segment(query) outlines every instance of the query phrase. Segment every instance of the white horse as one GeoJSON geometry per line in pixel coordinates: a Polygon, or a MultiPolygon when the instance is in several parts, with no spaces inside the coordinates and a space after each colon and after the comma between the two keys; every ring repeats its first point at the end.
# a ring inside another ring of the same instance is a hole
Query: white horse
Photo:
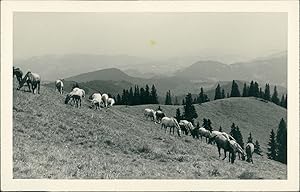
{"type": "Polygon", "coordinates": [[[154,110],[152,109],[146,108],[144,111],[144,115],[146,118],[147,119],[150,117],[152,120],[153,121],[157,120],[156,119],[156,114],[154,110]]]}
{"type": "Polygon", "coordinates": [[[168,127],[170,127],[170,135],[172,132],[172,128],[173,130],[173,135],[174,133],[175,128],[177,129],[177,133],[180,138],[181,134],[181,130],[179,125],[176,119],[172,117],[163,117],[161,121],[161,128],[165,128],[165,132],[166,132],[168,127]]]}
{"type": "Polygon", "coordinates": [[[65,100],[65,104],[68,104],[69,101],[72,100],[75,102],[77,108],[79,103],[81,107],[81,101],[84,96],[85,98],[85,91],[82,89],[75,87],[77,88],[75,88],[68,94],[67,95],[65,100]]]}
{"type": "Polygon", "coordinates": [[[108,106],[108,100],[109,96],[108,95],[104,93],[103,95],[102,93],[102,102],[104,106],[104,108],[107,108],[108,106]]]}
{"type": "Polygon", "coordinates": [[[25,82],[27,83],[30,93],[31,91],[30,84],[32,88],[32,93],[35,94],[35,90],[37,87],[37,91],[39,95],[40,93],[40,87],[41,79],[40,75],[39,75],[35,73],[33,73],[29,71],[23,78],[19,83],[19,87],[16,89],[19,90],[24,86],[25,82]]]}
{"type": "Polygon", "coordinates": [[[115,100],[112,98],[108,98],[108,101],[107,102],[109,107],[111,107],[115,104],[115,100]]]}
{"type": "MultiPolygon", "coordinates": [[[[241,154],[242,156],[242,160],[245,160],[245,152],[242,148],[236,141],[237,140],[229,140],[230,147],[232,148],[233,152],[231,154],[235,153],[234,154],[235,157],[237,152],[239,155],[239,159],[241,154]]],[[[230,153],[229,156],[230,158],[230,153]]]]}
{"type": "Polygon", "coordinates": [[[199,134],[201,138],[202,141],[202,137],[205,137],[207,143],[209,141],[206,139],[210,139],[211,137],[211,132],[203,127],[202,127],[200,128],[199,129],[199,134]]]}
{"type": "Polygon", "coordinates": [[[247,143],[247,144],[245,148],[246,153],[247,157],[247,161],[246,159],[247,162],[252,162],[253,165],[253,160],[252,156],[254,152],[254,144],[252,143],[247,143]]]}
{"type": "Polygon", "coordinates": [[[186,120],[180,120],[179,124],[182,131],[184,131],[187,136],[189,132],[191,133],[194,128],[193,124],[190,122],[186,120]]]}
{"type": "Polygon", "coordinates": [[[63,94],[63,89],[64,85],[62,81],[62,80],[59,79],[55,81],[55,88],[60,92],[58,93],[63,94]]]}
{"type": "Polygon", "coordinates": [[[90,100],[92,104],[91,108],[92,106],[92,109],[95,105],[95,109],[100,109],[100,105],[102,101],[102,97],[100,93],[95,93],[91,96],[91,100],[90,100]]]}

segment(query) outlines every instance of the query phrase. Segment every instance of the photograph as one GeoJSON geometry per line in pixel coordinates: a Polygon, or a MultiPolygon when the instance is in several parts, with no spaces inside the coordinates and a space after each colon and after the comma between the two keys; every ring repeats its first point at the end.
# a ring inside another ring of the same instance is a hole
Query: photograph
{"type": "MultiPolygon", "coordinates": [[[[293,141],[298,144],[292,148],[291,133],[299,134],[299,120],[290,121],[291,113],[299,111],[299,76],[293,76],[298,73],[299,61],[291,63],[300,54],[291,46],[290,15],[289,11],[179,11],[173,10],[133,11],[129,4],[128,10],[89,11],[77,9],[63,11],[43,8],[39,11],[23,11],[17,8],[10,14],[10,29],[11,45],[2,51],[7,51],[8,63],[3,63],[3,52],[1,58],[1,80],[5,70],[8,71],[5,81],[7,93],[3,92],[3,81],[1,81],[1,115],[6,105],[10,107],[6,116],[1,116],[1,136],[5,133],[3,125],[8,125],[11,149],[11,179],[23,182],[27,180],[60,181],[146,181],[209,181],[220,182],[245,180],[254,182],[269,181],[288,182],[292,165],[291,153],[297,153],[295,160],[299,162],[299,151],[291,151],[299,146],[299,137],[293,141]],[[8,118],[9,124],[3,124],[3,117],[8,118]]],[[[6,37],[1,33],[1,39],[6,37]]]]}

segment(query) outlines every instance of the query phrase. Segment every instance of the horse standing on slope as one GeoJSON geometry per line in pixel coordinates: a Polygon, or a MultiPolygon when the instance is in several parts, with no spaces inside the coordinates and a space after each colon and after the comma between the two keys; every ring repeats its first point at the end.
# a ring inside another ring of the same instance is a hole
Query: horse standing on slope
{"type": "Polygon", "coordinates": [[[171,135],[173,129],[173,135],[174,133],[175,128],[177,129],[177,133],[180,138],[181,136],[181,130],[179,125],[176,119],[172,117],[171,118],[167,117],[163,117],[161,123],[161,128],[165,128],[165,132],[166,132],[168,127],[170,127],[170,133],[171,135]]]}
{"type": "Polygon", "coordinates": [[[108,101],[109,97],[108,94],[104,94],[106,93],[102,94],[102,102],[104,106],[104,108],[107,108],[108,106],[108,101]]]}
{"type": "Polygon", "coordinates": [[[67,95],[65,100],[65,104],[68,104],[69,101],[72,100],[75,102],[77,108],[78,108],[80,104],[80,108],[81,106],[81,101],[84,96],[85,98],[85,91],[82,89],[75,87],[77,88],[75,88],[68,94],[67,95]]]}
{"type": "Polygon", "coordinates": [[[247,143],[246,147],[245,148],[246,153],[247,157],[247,161],[246,159],[247,162],[252,162],[253,165],[253,158],[252,158],[254,151],[254,144],[252,143],[247,143]]]}
{"type": "Polygon", "coordinates": [[[157,120],[156,119],[156,114],[154,110],[152,109],[146,108],[144,111],[144,115],[146,118],[147,119],[150,117],[152,120],[153,121],[157,120]]]}
{"type": "Polygon", "coordinates": [[[63,86],[64,88],[63,80],[58,79],[58,80],[55,81],[55,88],[60,92],[58,93],[63,94],[63,86]]]}
{"type": "Polygon", "coordinates": [[[17,68],[13,67],[13,75],[15,75],[17,79],[19,84],[20,84],[20,83],[22,80],[23,73],[21,69],[19,68],[17,68]]]}
{"type": "Polygon", "coordinates": [[[111,107],[115,104],[115,100],[112,98],[108,98],[107,102],[109,107],[111,107]]]}
{"type": "Polygon", "coordinates": [[[192,133],[192,131],[194,128],[193,124],[190,122],[186,120],[180,120],[179,124],[182,131],[184,131],[187,136],[189,132],[192,133]]]}
{"type": "Polygon", "coordinates": [[[24,77],[19,84],[19,88],[18,86],[17,90],[20,90],[23,86],[25,82],[27,83],[30,93],[31,91],[30,84],[32,87],[32,93],[35,94],[35,90],[37,87],[37,91],[39,95],[40,93],[40,85],[41,79],[39,75],[35,73],[33,73],[29,71],[24,77]]]}
{"type": "Polygon", "coordinates": [[[92,105],[91,107],[92,109],[95,105],[95,109],[99,109],[100,111],[100,105],[102,101],[102,97],[100,93],[94,93],[91,97],[91,101],[92,105]]]}
{"type": "Polygon", "coordinates": [[[155,115],[157,123],[161,123],[162,118],[166,116],[165,115],[162,111],[159,110],[155,112],[155,115]]]}

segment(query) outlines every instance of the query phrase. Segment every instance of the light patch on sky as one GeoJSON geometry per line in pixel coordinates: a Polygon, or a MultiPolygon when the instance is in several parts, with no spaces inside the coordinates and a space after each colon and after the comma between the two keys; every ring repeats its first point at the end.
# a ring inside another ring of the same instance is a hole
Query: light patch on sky
{"type": "Polygon", "coordinates": [[[80,54],[121,55],[144,57],[156,59],[166,59],[174,57],[208,56],[215,55],[221,57],[226,57],[253,58],[262,56],[277,51],[282,51],[287,49],[287,13],[14,13],[14,55],[15,59],[28,58],[35,56],[49,55],[80,54]]]}

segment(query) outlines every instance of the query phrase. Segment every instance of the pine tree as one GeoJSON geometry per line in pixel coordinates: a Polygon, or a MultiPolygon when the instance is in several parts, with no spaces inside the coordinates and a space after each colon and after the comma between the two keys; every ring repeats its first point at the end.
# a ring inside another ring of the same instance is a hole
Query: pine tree
{"type": "Polygon", "coordinates": [[[202,103],[210,101],[209,100],[208,96],[204,93],[203,88],[201,87],[199,95],[197,99],[197,103],[201,104],[202,103]]]}
{"type": "Polygon", "coordinates": [[[260,88],[259,91],[259,98],[264,98],[264,94],[262,90],[262,88],[260,88]]]}
{"type": "Polygon", "coordinates": [[[165,104],[166,105],[172,105],[171,95],[170,90],[166,93],[165,104]]]}
{"type": "Polygon", "coordinates": [[[152,85],[150,97],[150,103],[153,104],[158,104],[158,97],[156,89],[154,85],[152,85]]]}
{"type": "Polygon", "coordinates": [[[262,151],[260,147],[260,145],[258,141],[257,139],[254,145],[254,152],[260,155],[262,155],[262,151]]]}
{"type": "Polygon", "coordinates": [[[269,146],[268,148],[268,152],[267,154],[269,159],[276,160],[277,158],[277,151],[276,153],[277,147],[275,138],[275,134],[272,128],[271,133],[268,145],[269,146]]]}
{"type": "Polygon", "coordinates": [[[255,94],[254,91],[255,93],[254,88],[254,83],[255,82],[251,81],[248,93],[248,96],[251,97],[255,95],[255,94]]]}
{"type": "Polygon", "coordinates": [[[193,101],[191,93],[188,93],[186,97],[185,98],[185,103],[183,115],[185,119],[193,123],[194,121],[193,119],[198,117],[197,113],[195,109],[195,108],[192,103],[193,101]]]}
{"type": "Polygon", "coordinates": [[[265,86],[264,97],[263,98],[268,101],[270,101],[271,96],[270,93],[270,88],[269,84],[266,84],[265,86]]]}
{"type": "Polygon", "coordinates": [[[144,88],[142,86],[140,89],[140,103],[142,104],[146,104],[146,93],[144,88]]]}
{"type": "Polygon", "coordinates": [[[133,91],[132,87],[130,87],[128,99],[128,105],[133,105],[134,95],[133,96],[133,91]]]}
{"type": "Polygon", "coordinates": [[[238,144],[244,149],[244,146],[243,137],[240,131],[238,125],[236,128],[236,134],[237,138],[235,138],[238,144]]]}
{"type": "Polygon", "coordinates": [[[254,97],[258,97],[257,98],[259,97],[259,92],[260,94],[259,90],[259,86],[257,82],[255,82],[254,85],[254,97]]]}
{"type": "Polygon", "coordinates": [[[181,113],[179,108],[177,108],[176,111],[176,116],[175,117],[178,122],[181,120],[181,113]]]}
{"type": "Polygon", "coordinates": [[[208,120],[205,118],[203,118],[202,128],[203,126],[206,130],[208,127],[208,120]]]}
{"type": "Polygon", "coordinates": [[[123,104],[122,103],[121,97],[120,94],[117,94],[116,104],[119,105],[123,104]]]}
{"type": "Polygon", "coordinates": [[[247,86],[245,82],[244,84],[242,96],[243,97],[248,97],[247,86]]]}
{"type": "Polygon", "coordinates": [[[236,132],[236,128],[235,123],[232,123],[231,128],[230,135],[234,138],[238,137],[235,135],[237,135],[236,132]]]}
{"type": "Polygon", "coordinates": [[[182,105],[186,105],[184,104],[186,103],[184,99],[182,101],[182,105]]]}
{"type": "Polygon", "coordinates": [[[281,162],[286,164],[287,162],[287,129],[286,124],[283,118],[282,118],[279,124],[279,126],[277,132],[276,138],[277,148],[278,153],[277,156],[277,160],[281,162]]]}
{"type": "Polygon", "coordinates": [[[145,96],[144,101],[145,99],[145,104],[150,104],[150,99],[151,101],[150,96],[150,89],[148,85],[146,85],[145,90],[145,96]]]}
{"type": "Polygon", "coordinates": [[[215,95],[214,100],[221,99],[222,99],[221,90],[221,88],[219,84],[218,84],[215,90],[215,95]]]}
{"type": "Polygon", "coordinates": [[[239,90],[238,85],[233,79],[232,85],[230,97],[240,97],[240,93],[239,90]]]}
{"type": "Polygon", "coordinates": [[[176,95],[175,98],[174,105],[179,105],[178,99],[176,95]]]}
{"type": "Polygon", "coordinates": [[[138,105],[141,104],[140,99],[140,90],[138,86],[136,84],[134,92],[134,99],[133,103],[134,105],[138,105]]]}
{"type": "Polygon", "coordinates": [[[253,143],[253,140],[251,132],[250,131],[247,143],[253,143]]]}
{"type": "Polygon", "coordinates": [[[285,97],[284,107],[287,108],[287,93],[285,97]]]}
{"type": "Polygon", "coordinates": [[[278,105],[279,104],[279,100],[276,86],[275,85],[274,90],[271,100],[272,102],[278,105]]]}
{"type": "Polygon", "coordinates": [[[225,91],[226,90],[222,89],[221,97],[223,100],[226,96],[225,95],[225,91]]]}

